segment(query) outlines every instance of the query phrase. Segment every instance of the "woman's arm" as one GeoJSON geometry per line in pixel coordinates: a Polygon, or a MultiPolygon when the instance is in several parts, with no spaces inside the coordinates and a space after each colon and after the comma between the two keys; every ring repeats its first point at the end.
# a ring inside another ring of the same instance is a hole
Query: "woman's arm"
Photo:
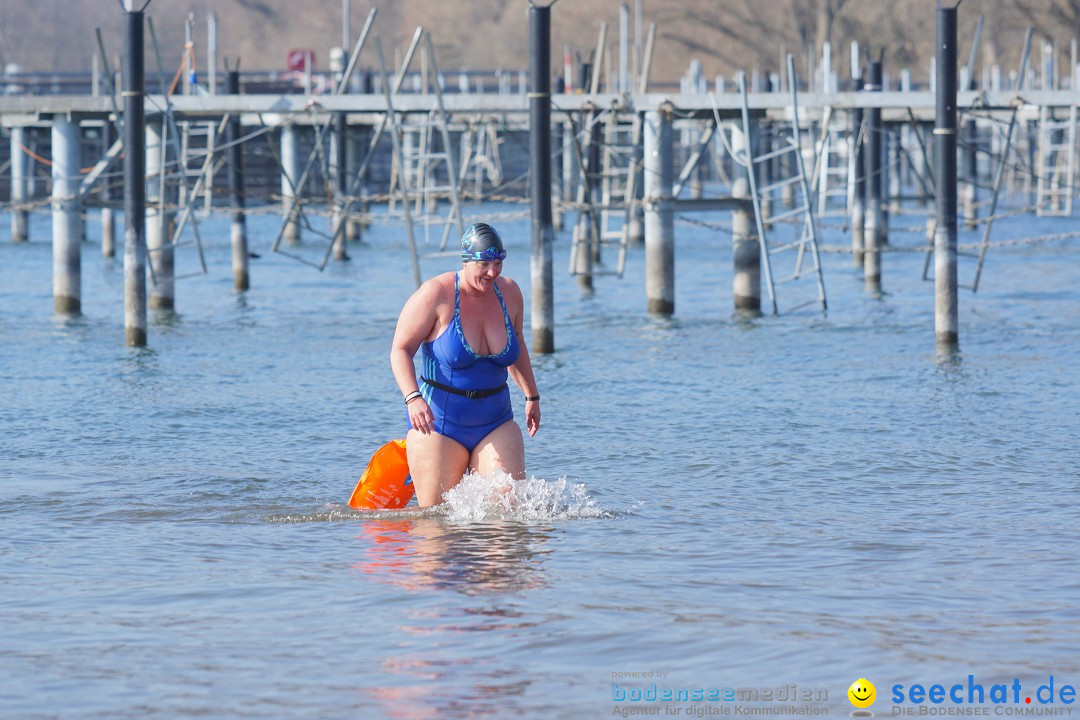
{"type": "MultiPolygon", "coordinates": [[[[391,369],[403,398],[408,397],[419,389],[413,358],[422,342],[430,336],[438,320],[438,308],[440,301],[440,287],[434,279],[425,283],[409,298],[399,316],[390,354],[391,369]]],[[[434,418],[425,400],[421,397],[415,397],[407,403],[411,426],[425,434],[431,431],[434,418]]]]}
{"type": "MultiPolygon", "coordinates": [[[[508,368],[508,373],[527,397],[538,397],[539,393],[531,364],[531,360],[522,330],[523,324],[523,298],[520,289],[514,281],[508,279],[507,293],[512,299],[515,310],[512,318],[512,322],[520,349],[517,361],[508,368]]],[[[539,399],[525,401],[526,424],[530,437],[535,436],[540,424],[540,408],[539,399]]]]}

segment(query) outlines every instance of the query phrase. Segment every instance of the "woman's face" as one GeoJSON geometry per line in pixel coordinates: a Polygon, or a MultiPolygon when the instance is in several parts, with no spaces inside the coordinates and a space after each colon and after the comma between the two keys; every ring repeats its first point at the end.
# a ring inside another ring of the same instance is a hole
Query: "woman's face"
{"type": "Polygon", "coordinates": [[[493,261],[469,261],[464,264],[464,271],[467,279],[475,286],[481,289],[487,289],[501,273],[503,268],[503,260],[495,260],[493,261]]]}

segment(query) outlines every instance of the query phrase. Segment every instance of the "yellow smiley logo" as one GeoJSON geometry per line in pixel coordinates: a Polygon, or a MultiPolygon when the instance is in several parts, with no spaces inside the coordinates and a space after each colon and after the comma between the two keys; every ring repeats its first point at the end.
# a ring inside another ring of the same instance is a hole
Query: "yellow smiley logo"
{"type": "Polygon", "coordinates": [[[873,704],[876,697],[876,689],[874,685],[864,678],[860,678],[849,687],[848,692],[848,697],[853,706],[857,708],[866,708],[873,704]]]}

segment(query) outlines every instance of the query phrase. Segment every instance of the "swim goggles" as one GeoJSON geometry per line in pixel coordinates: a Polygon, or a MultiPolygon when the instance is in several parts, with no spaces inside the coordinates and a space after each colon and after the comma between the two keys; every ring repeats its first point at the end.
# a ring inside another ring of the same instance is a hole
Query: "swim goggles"
{"type": "Polygon", "coordinates": [[[490,262],[502,260],[506,258],[507,254],[506,250],[493,247],[489,247],[480,252],[474,251],[463,250],[462,257],[464,261],[479,261],[490,262]]]}

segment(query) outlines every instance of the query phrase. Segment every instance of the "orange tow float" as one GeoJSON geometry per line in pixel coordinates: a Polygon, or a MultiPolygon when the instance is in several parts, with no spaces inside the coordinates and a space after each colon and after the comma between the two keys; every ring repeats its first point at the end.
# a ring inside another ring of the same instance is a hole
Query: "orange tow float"
{"type": "Polygon", "coordinates": [[[353,509],[399,509],[406,506],[414,494],[414,488],[410,477],[405,444],[405,439],[389,441],[376,451],[359,480],[348,503],[353,509]]]}

